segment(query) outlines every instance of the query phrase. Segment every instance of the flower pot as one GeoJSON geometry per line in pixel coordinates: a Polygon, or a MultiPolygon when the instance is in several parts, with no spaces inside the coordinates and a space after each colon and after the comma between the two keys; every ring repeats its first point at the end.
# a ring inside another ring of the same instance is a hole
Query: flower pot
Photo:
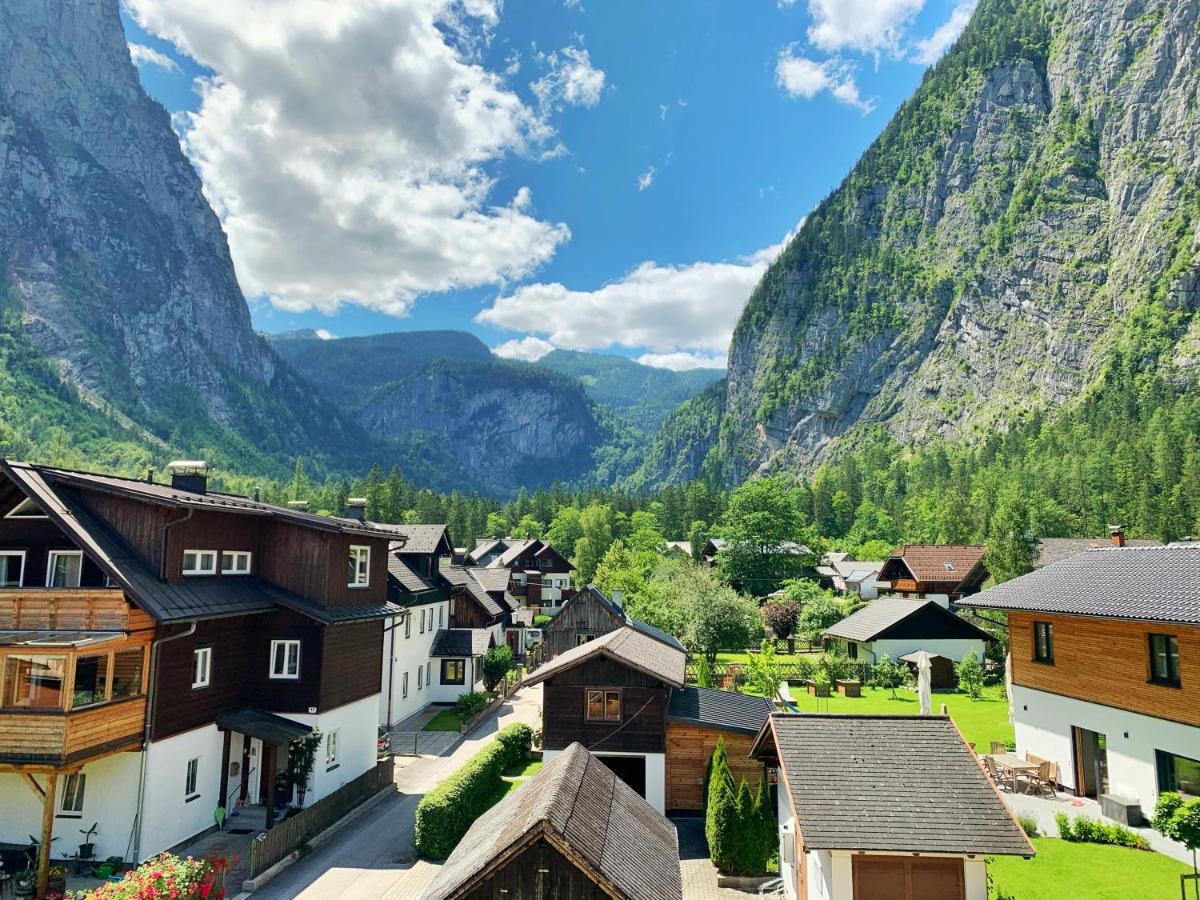
{"type": "Polygon", "coordinates": [[[81,860],[86,860],[94,857],[94,843],[84,843],[79,845],[78,850],[78,858],[81,860]]]}

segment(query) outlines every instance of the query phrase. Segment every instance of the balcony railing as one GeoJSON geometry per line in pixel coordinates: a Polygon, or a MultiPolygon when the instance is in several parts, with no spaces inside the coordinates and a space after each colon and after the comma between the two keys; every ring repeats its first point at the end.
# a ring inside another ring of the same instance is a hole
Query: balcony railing
{"type": "Polygon", "coordinates": [[[146,705],[145,695],[68,712],[53,710],[0,710],[0,764],[59,765],[85,761],[114,751],[141,748],[145,723],[146,705]]]}
{"type": "Polygon", "coordinates": [[[128,604],[120,588],[22,588],[0,588],[0,630],[53,630],[124,631],[153,626],[148,617],[128,604]]]}

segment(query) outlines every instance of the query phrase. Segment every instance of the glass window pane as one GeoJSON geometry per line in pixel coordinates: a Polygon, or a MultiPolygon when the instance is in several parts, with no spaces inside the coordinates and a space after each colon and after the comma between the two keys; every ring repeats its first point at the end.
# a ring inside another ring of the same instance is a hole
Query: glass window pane
{"type": "Polygon", "coordinates": [[[619,692],[611,691],[606,694],[606,701],[605,718],[612,720],[620,720],[620,697],[619,692]]]}
{"type": "Polygon", "coordinates": [[[141,648],[121,651],[115,653],[113,663],[112,690],[111,696],[113,700],[122,699],[139,695],[142,690],[142,672],[144,660],[144,652],[141,648]]]}
{"type": "Polygon", "coordinates": [[[18,553],[0,554],[0,587],[20,587],[22,583],[23,555],[18,553]]]}
{"type": "Polygon", "coordinates": [[[604,715],[604,693],[601,691],[587,691],[587,718],[592,719],[602,719],[604,715]]]}
{"type": "Polygon", "coordinates": [[[65,657],[28,654],[11,654],[6,657],[4,684],[4,705],[8,707],[29,708],[61,708],[65,666],[65,657]]]}
{"type": "Polygon", "coordinates": [[[74,684],[72,696],[72,708],[104,702],[109,660],[108,654],[77,658],[75,663],[74,684]]]}
{"type": "Polygon", "coordinates": [[[56,553],[52,552],[50,556],[50,577],[48,586],[59,588],[75,588],[80,586],[81,556],[75,553],[56,553]]]}

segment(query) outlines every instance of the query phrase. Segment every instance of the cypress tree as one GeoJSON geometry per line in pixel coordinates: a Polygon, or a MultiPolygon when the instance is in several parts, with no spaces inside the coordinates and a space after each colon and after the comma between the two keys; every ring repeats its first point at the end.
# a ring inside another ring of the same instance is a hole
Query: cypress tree
{"type": "Polygon", "coordinates": [[[772,806],[769,787],[764,777],[759,782],[754,802],[753,819],[758,849],[757,872],[766,872],[770,857],[778,850],[779,842],[777,816],[772,806]]]}
{"type": "Polygon", "coordinates": [[[735,819],[732,830],[732,850],[730,864],[730,871],[737,874],[758,874],[766,867],[758,863],[761,843],[757,820],[755,816],[754,800],[747,782],[742,778],[737,796],[735,819]]]}
{"type": "Polygon", "coordinates": [[[723,790],[728,796],[730,805],[736,801],[733,792],[733,782],[722,737],[718,738],[706,775],[704,790],[706,805],[705,835],[710,847],[710,854],[715,859],[712,848],[717,838],[717,812],[720,805],[718,796],[723,790]]]}

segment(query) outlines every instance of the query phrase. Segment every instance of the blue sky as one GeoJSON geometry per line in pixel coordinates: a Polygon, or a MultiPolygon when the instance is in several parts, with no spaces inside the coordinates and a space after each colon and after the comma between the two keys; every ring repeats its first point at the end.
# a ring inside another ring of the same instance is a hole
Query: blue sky
{"type": "Polygon", "coordinates": [[[233,0],[208,6],[198,0],[126,0],[125,26],[146,90],[168,108],[223,222],[256,327],[268,331],[314,327],[338,336],[430,328],[466,328],[506,354],[530,359],[554,346],[615,352],[673,367],[720,362],[737,313],[771,253],[816,203],[834,188],[970,14],[970,0],[728,0],[530,0],[449,5],[433,0],[388,0],[359,15],[343,0],[334,16],[327,0],[233,0]]]}

